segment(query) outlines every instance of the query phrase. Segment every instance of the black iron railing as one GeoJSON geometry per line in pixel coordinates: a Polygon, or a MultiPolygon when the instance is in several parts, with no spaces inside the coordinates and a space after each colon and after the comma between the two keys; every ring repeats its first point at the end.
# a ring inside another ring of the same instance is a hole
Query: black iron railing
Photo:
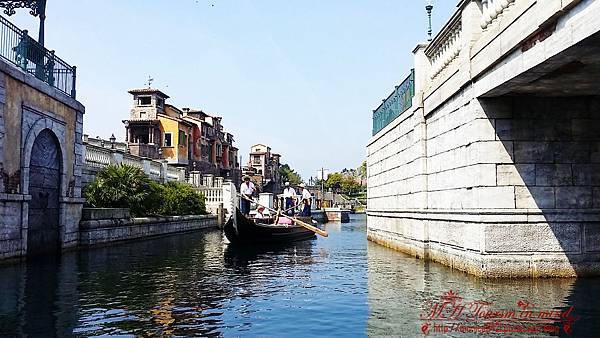
{"type": "Polygon", "coordinates": [[[68,65],[67,63],[55,55],[54,51],[48,50],[28,35],[27,30],[21,30],[2,16],[0,16],[0,57],[15,65],[30,74],[65,93],[73,98],[76,98],[76,67],[68,65]]]}

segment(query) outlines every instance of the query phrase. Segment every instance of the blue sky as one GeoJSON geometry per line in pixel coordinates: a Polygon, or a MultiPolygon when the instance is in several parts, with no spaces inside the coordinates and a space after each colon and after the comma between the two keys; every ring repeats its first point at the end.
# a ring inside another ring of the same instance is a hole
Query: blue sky
{"type": "MultiPolygon", "coordinates": [[[[425,0],[127,0],[49,0],[47,5],[46,46],[67,62],[78,67],[78,98],[86,107],[84,133],[107,138],[113,133],[120,139],[124,139],[124,128],[121,121],[128,116],[132,101],[127,89],[142,87],[150,74],[155,80],[154,85],[171,96],[170,103],[178,107],[197,108],[222,117],[225,128],[233,134],[245,163],[251,144],[264,143],[283,156],[282,161],[289,164],[307,178],[322,166],[334,171],[358,166],[365,157],[367,142],[371,135],[371,112],[409,72],[412,66],[412,50],[418,42],[426,40],[425,0]]],[[[434,34],[455,10],[457,0],[436,0],[434,4],[434,34]]],[[[21,10],[10,20],[37,37],[37,20],[21,10]]]]}

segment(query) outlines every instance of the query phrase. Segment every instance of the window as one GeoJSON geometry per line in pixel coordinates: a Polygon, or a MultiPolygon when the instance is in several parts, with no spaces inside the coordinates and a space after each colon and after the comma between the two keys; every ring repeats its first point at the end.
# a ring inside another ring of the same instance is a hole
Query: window
{"type": "Polygon", "coordinates": [[[187,136],[184,131],[180,130],[179,131],[178,138],[178,142],[180,146],[187,146],[187,136]]]}
{"type": "Polygon", "coordinates": [[[145,112],[140,112],[140,119],[146,119],[147,117],[147,113],[145,112]]]}
{"type": "Polygon", "coordinates": [[[138,105],[140,106],[144,106],[151,105],[151,97],[149,96],[142,96],[138,97],[138,105]]]}
{"type": "Polygon", "coordinates": [[[164,136],[164,146],[167,147],[172,147],[172,133],[165,133],[164,136]]]}
{"type": "Polygon", "coordinates": [[[156,105],[159,107],[163,107],[164,100],[160,98],[156,98],[156,105]]]}
{"type": "Polygon", "coordinates": [[[260,156],[253,156],[253,164],[261,164],[261,160],[260,156]]]}

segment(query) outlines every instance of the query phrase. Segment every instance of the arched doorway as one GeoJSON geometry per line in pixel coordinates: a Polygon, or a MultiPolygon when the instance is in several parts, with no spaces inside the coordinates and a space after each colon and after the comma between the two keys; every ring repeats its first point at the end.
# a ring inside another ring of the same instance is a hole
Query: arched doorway
{"type": "Polygon", "coordinates": [[[57,252],[60,248],[59,209],[59,202],[61,179],[61,170],[62,156],[58,142],[54,134],[50,130],[46,129],[39,133],[33,144],[29,169],[29,193],[31,197],[28,212],[28,221],[27,250],[28,254],[35,254],[57,252]]]}

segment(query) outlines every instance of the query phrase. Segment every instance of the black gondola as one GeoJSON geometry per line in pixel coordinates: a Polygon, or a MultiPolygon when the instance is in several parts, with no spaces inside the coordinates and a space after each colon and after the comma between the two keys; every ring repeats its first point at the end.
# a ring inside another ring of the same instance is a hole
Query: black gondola
{"type": "MultiPolygon", "coordinates": [[[[268,224],[262,223],[258,220],[252,220],[245,217],[236,207],[236,214],[228,220],[224,227],[224,233],[231,244],[238,245],[266,244],[283,243],[309,239],[317,237],[314,232],[304,227],[296,225],[284,225],[268,224]]],[[[310,223],[310,219],[299,217],[300,220],[310,223]]]]}

